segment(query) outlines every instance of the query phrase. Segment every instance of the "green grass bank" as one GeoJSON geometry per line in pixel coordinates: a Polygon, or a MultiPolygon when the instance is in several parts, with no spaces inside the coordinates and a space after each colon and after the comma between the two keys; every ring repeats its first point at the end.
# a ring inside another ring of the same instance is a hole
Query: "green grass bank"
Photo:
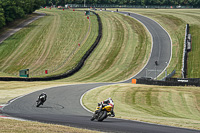
{"type": "Polygon", "coordinates": [[[81,129],[72,127],[57,125],[51,124],[47,124],[36,122],[28,122],[15,120],[11,120],[3,118],[0,118],[0,120],[1,128],[0,126],[1,133],[34,133],[99,133],[101,132],[84,129],[81,129]]]}
{"type": "Polygon", "coordinates": [[[108,98],[108,97],[112,97],[115,104],[114,110],[117,118],[127,119],[140,121],[158,124],[173,126],[187,128],[196,129],[200,130],[200,87],[172,87],[150,86],[145,85],[123,84],[119,84],[117,85],[105,86],[94,89],[86,93],[83,98],[83,103],[89,110],[94,111],[98,103],[108,98]]]}
{"type": "Polygon", "coordinates": [[[114,82],[127,79],[131,77],[137,73],[146,63],[149,57],[151,49],[151,36],[147,31],[145,27],[136,20],[130,17],[116,13],[106,12],[98,12],[102,20],[103,28],[103,33],[101,41],[97,47],[88,59],[80,71],[74,75],[66,79],[64,79],[61,81],[74,82],[72,81],[79,82],[114,82]]]}
{"type": "Polygon", "coordinates": [[[4,76],[8,75],[9,76],[18,75],[20,69],[30,69],[30,77],[41,76],[45,76],[45,69],[49,72],[48,76],[51,75],[66,72],[74,67],[93,43],[97,37],[98,31],[98,26],[97,19],[95,15],[91,15],[89,21],[84,14],[84,11],[76,11],[68,10],[64,11],[55,9],[43,9],[38,11],[40,12],[46,13],[46,16],[30,24],[3,42],[0,46],[0,63],[1,75],[4,76]]]}

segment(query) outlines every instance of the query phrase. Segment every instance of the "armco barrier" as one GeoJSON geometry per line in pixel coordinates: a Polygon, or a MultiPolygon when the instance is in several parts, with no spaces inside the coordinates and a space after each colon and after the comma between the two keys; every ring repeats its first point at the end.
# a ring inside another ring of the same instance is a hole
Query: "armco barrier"
{"type": "Polygon", "coordinates": [[[200,78],[183,78],[185,79],[179,78],[167,78],[166,81],[180,82],[191,82],[196,83],[200,82],[200,78]]]}
{"type": "Polygon", "coordinates": [[[136,79],[136,83],[139,84],[153,85],[168,86],[200,86],[200,79],[173,79],[169,80],[169,79],[165,81],[158,80],[146,79],[136,79]]]}
{"type": "Polygon", "coordinates": [[[98,14],[97,15],[94,11],[93,13],[97,16],[97,19],[99,27],[98,32],[99,32],[97,37],[95,41],[88,51],[87,51],[81,59],[80,61],[75,68],[66,73],[65,73],[58,75],[46,77],[41,78],[37,77],[39,78],[26,78],[10,77],[0,77],[0,81],[48,81],[61,79],[66,78],[72,75],[80,70],[84,64],[84,63],[86,60],[90,55],[99,43],[100,40],[102,36],[102,24],[101,19],[98,14]]]}
{"type": "Polygon", "coordinates": [[[173,71],[162,79],[162,81],[166,81],[167,78],[171,78],[174,74],[175,76],[176,71],[174,69],[173,71]]]}
{"type": "Polygon", "coordinates": [[[189,34],[189,24],[186,24],[185,34],[184,45],[183,51],[182,66],[182,78],[186,78],[187,74],[187,58],[188,60],[187,56],[188,58],[188,53],[191,49],[191,34],[189,34]]]}
{"type": "Polygon", "coordinates": [[[193,6],[167,6],[151,5],[147,5],[149,6],[145,5],[144,6],[138,5],[128,5],[122,4],[124,5],[120,4],[69,4],[67,5],[73,8],[88,8],[92,7],[99,8],[151,8],[160,9],[158,8],[163,9],[173,9],[171,8],[175,9],[178,8],[176,9],[185,8],[193,8],[193,6]]]}

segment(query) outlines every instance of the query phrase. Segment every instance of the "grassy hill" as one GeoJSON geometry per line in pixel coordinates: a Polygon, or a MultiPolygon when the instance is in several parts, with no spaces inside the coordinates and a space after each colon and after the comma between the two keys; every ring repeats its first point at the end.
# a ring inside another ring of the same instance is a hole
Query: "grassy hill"
{"type": "Polygon", "coordinates": [[[105,86],[97,88],[86,93],[83,98],[83,103],[86,107],[92,111],[95,111],[97,104],[98,103],[108,98],[108,97],[112,97],[115,104],[114,110],[117,118],[128,119],[147,122],[159,124],[166,125],[181,127],[196,129],[200,129],[200,88],[194,87],[174,87],[152,86],[143,85],[125,84],[119,84],[117,85],[105,86]]]}
{"type": "MultiPolygon", "coordinates": [[[[39,12],[45,12],[47,16],[32,23],[24,29],[7,39],[0,47],[0,68],[2,76],[6,76],[6,72],[10,75],[14,73],[17,75],[19,70],[29,68],[31,77],[40,76],[45,76],[45,70],[49,71],[49,75],[66,72],[74,67],[87,50],[93,43],[98,33],[98,27],[95,14],[90,16],[90,22],[84,15],[84,11],[75,11],[67,10],[67,11],[52,9],[53,10],[44,9],[39,12]],[[81,43],[80,47],[77,45],[81,43]]],[[[102,12],[98,12],[103,22],[103,36],[99,45],[91,56],[87,61],[82,70],[76,75],[63,81],[68,81],[72,82],[77,81],[86,81],[91,82],[98,81],[115,81],[124,80],[134,75],[141,69],[148,59],[151,48],[151,39],[146,29],[137,21],[129,17],[115,13],[102,12]]]]}
{"type": "Polygon", "coordinates": [[[17,75],[20,69],[25,69],[29,68],[31,77],[38,76],[44,76],[45,70],[49,70],[49,74],[54,74],[66,72],[74,67],[84,54],[90,47],[96,39],[98,27],[96,15],[90,15],[90,22],[84,14],[84,11],[73,11],[71,10],[65,11],[53,9],[44,9],[39,11],[47,14],[46,16],[32,23],[9,38],[0,45],[0,69],[2,74],[6,75],[7,72],[10,75],[17,75]],[[80,44],[80,46],[77,45],[80,44]]]}
{"type": "MultiPolygon", "coordinates": [[[[0,76],[11,76],[18,75],[18,70],[29,68],[31,77],[40,76],[46,76],[43,71],[48,70],[50,75],[66,72],[74,67],[88,48],[89,48],[97,35],[97,24],[96,17],[92,14],[90,18],[91,22],[86,19],[83,12],[68,10],[69,11],[43,9],[39,11],[45,12],[47,16],[31,24],[5,41],[4,43],[0,45],[0,76]],[[79,43],[81,43],[81,47],[77,47],[79,43]]],[[[150,43],[151,38],[137,21],[128,17],[115,13],[99,12],[103,22],[103,36],[100,45],[87,62],[81,72],[73,77],[64,81],[105,81],[116,81],[123,80],[134,75],[144,65],[147,60],[149,55],[150,43]],[[135,51],[135,49],[142,49],[142,50],[135,51]],[[78,75],[79,79],[75,79],[78,75]]],[[[169,73],[176,69],[176,75],[173,77],[181,77],[182,57],[184,38],[185,30],[185,26],[188,22],[190,25],[190,33],[192,33],[192,50],[189,54],[188,61],[188,78],[199,78],[199,61],[198,42],[200,41],[198,37],[198,28],[200,24],[199,19],[199,10],[169,9],[171,10],[161,9],[147,9],[143,10],[139,9],[119,9],[122,10],[138,13],[149,17],[155,20],[163,26],[169,33],[172,39],[173,51],[172,59],[167,70],[169,73]]]]}
{"type": "Polygon", "coordinates": [[[146,63],[149,57],[150,52],[151,48],[151,38],[146,29],[137,21],[127,16],[115,13],[105,12],[98,12],[102,20],[103,26],[103,34],[102,39],[100,43],[86,62],[83,67],[79,72],[72,76],[66,79],[61,80],[63,81],[74,82],[108,82],[113,81],[111,82],[117,81],[124,80],[136,74],[146,63]]]}

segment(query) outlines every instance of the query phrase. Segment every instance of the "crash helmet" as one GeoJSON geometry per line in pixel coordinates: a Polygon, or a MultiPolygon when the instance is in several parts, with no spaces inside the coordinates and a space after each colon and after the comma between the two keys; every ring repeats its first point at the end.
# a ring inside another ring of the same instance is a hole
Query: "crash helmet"
{"type": "Polygon", "coordinates": [[[109,101],[113,101],[111,97],[108,98],[109,101]]]}
{"type": "Polygon", "coordinates": [[[108,98],[110,105],[111,103],[114,107],[114,103],[111,97],[108,98]]]}

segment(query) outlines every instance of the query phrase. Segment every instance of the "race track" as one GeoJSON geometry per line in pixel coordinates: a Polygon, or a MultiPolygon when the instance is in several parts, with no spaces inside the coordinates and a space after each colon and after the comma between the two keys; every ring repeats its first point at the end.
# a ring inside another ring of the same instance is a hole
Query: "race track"
{"type": "Polygon", "coordinates": [[[124,132],[139,133],[137,132],[144,133],[157,133],[155,132],[164,133],[194,133],[198,131],[179,128],[150,124],[134,121],[118,119],[109,118],[102,122],[90,121],[91,116],[92,114],[86,111],[80,104],[80,99],[83,93],[90,89],[100,86],[109,85],[109,83],[96,83],[94,84],[89,84],[71,85],[60,87],[55,87],[44,91],[48,94],[48,99],[46,103],[42,106],[38,108],[35,107],[36,103],[35,102],[38,96],[42,91],[35,92],[33,93],[17,99],[12,102],[7,106],[3,109],[5,113],[11,116],[31,120],[38,121],[48,123],[52,123],[71,126],[75,127],[84,128],[101,131],[108,132],[124,132]]]}
{"type": "MultiPolygon", "coordinates": [[[[87,91],[94,88],[106,85],[110,85],[114,83],[94,83],[92,84],[84,84],[70,85],[59,87],[50,88],[45,90],[48,96],[47,100],[45,104],[39,108],[35,107],[36,102],[38,96],[43,91],[38,91],[16,99],[12,100],[8,105],[3,108],[3,112],[8,115],[15,117],[31,120],[49,123],[59,124],[64,125],[101,131],[108,132],[115,132],[154,133],[158,132],[161,133],[194,133],[200,131],[187,129],[151,124],[134,121],[118,119],[113,118],[109,118],[102,122],[90,121],[91,116],[92,114],[83,108],[80,103],[81,96],[87,91]]],[[[148,18],[135,14],[130,13],[130,16],[136,18],[144,24],[152,35],[153,39],[153,43],[152,54],[145,68],[149,69],[153,69],[155,65],[154,62],[155,59],[159,61],[158,69],[162,71],[166,66],[171,57],[171,43],[170,39],[168,35],[160,25],[148,18]],[[164,53],[169,54],[164,56],[163,55],[164,53]]],[[[137,75],[133,77],[144,77],[143,70],[137,75]]],[[[150,76],[155,77],[154,73],[151,74],[149,73],[150,76]]],[[[129,80],[124,82],[130,82],[130,78],[129,80]]]]}
{"type": "MultiPolygon", "coordinates": [[[[152,37],[153,44],[152,45],[152,50],[151,55],[148,62],[144,68],[136,75],[133,78],[140,78],[142,77],[155,78],[163,72],[168,65],[171,59],[171,55],[172,53],[171,49],[172,45],[171,39],[167,32],[165,31],[163,27],[161,27],[158,23],[153,20],[143,16],[134,13],[122,12],[118,12],[124,14],[125,14],[136,19],[142,23],[143,23],[150,33],[152,37]],[[159,62],[158,63],[158,65],[155,64],[155,61],[159,62]]],[[[128,80],[124,82],[128,83],[126,82],[131,82],[132,77],[128,80]]]]}

